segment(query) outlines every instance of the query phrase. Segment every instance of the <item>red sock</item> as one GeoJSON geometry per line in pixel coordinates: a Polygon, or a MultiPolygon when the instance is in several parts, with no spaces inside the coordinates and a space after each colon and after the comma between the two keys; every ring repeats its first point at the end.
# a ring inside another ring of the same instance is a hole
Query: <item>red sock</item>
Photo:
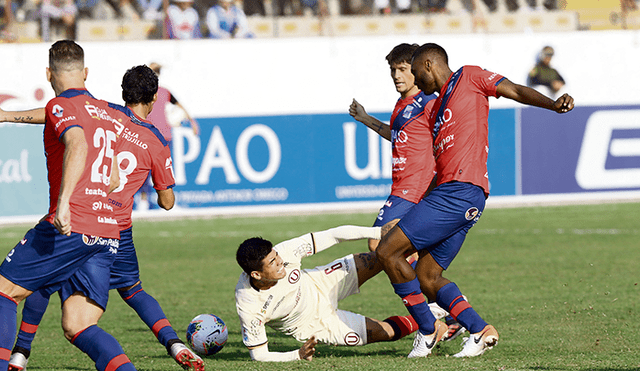
{"type": "Polygon", "coordinates": [[[406,316],[393,316],[386,319],[383,321],[390,324],[394,330],[395,333],[392,339],[394,341],[399,339],[414,332],[418,329],[418,325],[411,315],[406,316]]]}

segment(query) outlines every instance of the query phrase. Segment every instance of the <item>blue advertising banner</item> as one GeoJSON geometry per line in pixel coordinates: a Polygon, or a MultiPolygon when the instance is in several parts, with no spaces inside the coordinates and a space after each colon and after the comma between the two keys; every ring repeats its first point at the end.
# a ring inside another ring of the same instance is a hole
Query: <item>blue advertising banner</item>
{"type": "Polygon", "coordinates": [[[0,124],[0,217],[22,215],[45,215],[48,210],[48,182],[46,178],[46,170],[42,137],[43,127],[30,125],[0,124]]]}
{"type": "MultiPolygon", "coordinates": [[[[199,207],[280,203],[302,203],[383,200],[389,195],[391,183],[391,146],[386,140],[345,114],[319,114],[312,115],[206,119],[199,119],[202,131],[198,138],[187,128],[176,128],[174,132],[173,155],[177,185],[175,190],[178,202],[182,206],[199,207]]],[[[490,112],[490,131],[489,172],[492,195],[514,195],[516,182],[515,167],[515,110],[501,109],[490,112]]],[[[373,113],[378,118],[390,117],[390,113],[373,113]]]]}
{"type": "Polygon", "coordinates": [[[640,190],[640,106],[603,106],[599,107],[579,107],[565,115],[559,115],[550,111],[534,108],[523,108],[521,115],[521,153],[522,175],[522,194],[577,193],[603,191],[623,191],[640,190]]]}

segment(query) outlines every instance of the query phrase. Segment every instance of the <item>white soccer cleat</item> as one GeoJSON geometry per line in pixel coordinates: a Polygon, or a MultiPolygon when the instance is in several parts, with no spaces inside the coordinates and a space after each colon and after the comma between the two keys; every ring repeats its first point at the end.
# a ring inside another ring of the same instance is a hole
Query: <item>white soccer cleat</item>
{"type": "Polygon", "coordinates": [[[28,360],[23,354],[19,352],[14,352],[10,357],[8,371],[22,371],[26,370],[26,367],[28,360]]]}
{"type": "Polygon", "coordinates": [[[447,311],[440,307],[437,303],[433,302],[429,303],[428,302],[429,309],[436,319],[441,319],[446,317],[450,314],[447,311]]]}
{"type": "Polygon", "coordinates": [[[174,343],[170,349],[170,354],[176,361],[179,364],[186,370],[191,369],[197,371],[205,371],[204,361],[197,355],[182,343],[174,343]]]}
{"type": "Polygon", "coordinates": [[[437,319],[434,324],[435,330],[432,334],[426,335],[422,334],[419,329],[416,333],[413,346],[414,346],[413,350],[409,353],[408,358],[426,357],[431,354],[433,349],[437,343],[446,334],[448,330],[448,326],[443,322],[437,319]]]}
{"type": "Polygon", "coordinates": [[[485,351],[494,347],[498,343],[499,336],[495,328],[491,325],[487,325],[481,332],[472,334],[468,338],[464,338],[462,351],[452,356],[455,357],[473,357],[482,355],[485,351]]]}

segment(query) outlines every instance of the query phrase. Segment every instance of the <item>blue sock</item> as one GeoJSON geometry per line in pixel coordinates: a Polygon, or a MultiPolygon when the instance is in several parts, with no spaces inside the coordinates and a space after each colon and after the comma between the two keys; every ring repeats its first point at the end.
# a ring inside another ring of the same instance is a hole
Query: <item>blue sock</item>
{"type": "Polygon", "coordinates": [[[74,336],[71,343],[90,357],[95,363],[97,370],[102,371],[131,371],[136,369],[125,354],[122,348],[116,339],[96,325],[91,325],[74,336]]]}
{"type": "Polygon", "coordinates": [[[419,282],[417,277],[410,281],[405,283],[393,284],[392,285],[396,294],[401,297],[402,300],[411,315],[417,323],[420,331],[423,335],[429,335],[435,331],[435,326],[434,326],[436,319],[431,312],[424,296],[421,291],[419,282]]]}
{"type": "Polygon", "coordinates": [[[31,345],[36,333],[38,327],[47,308],[49,301],[49,297],[42,294],[41,291],[34,291],[26,300],[22,312],[22,320],[18,334],[17,340],[15,346],[23,348],[27,350],[31,350],[31,345]]]}
{"type": "Polygon", "coordinates": [[[16,335],[17,313],[17,303],[11,298],[1,293],[0,294],[0,370],[4,370],[8,369],[8,365],[14,340],[16,335]]]}
{"type": "Polygon", "coordinates": [[[452,282],[442,287],[437,293],[436,300],[439,306],[440,306],[449,312],[452,317],[468,330],[472,334],[482,331],[487,324],[477,313],[464,298],[456,284],[452,282]]]}
{"type": "Polygon", "coordinates": [[[179,339],[176,333],[169,322],[158,302],[141,287],[141,283],[137,283],[132,289],[125,291],[118,290],[120,295],[127,304],[136,311],[139,316],[152,331],[162,345],[167,347],[169,341],[175,339],[179,339]]]}

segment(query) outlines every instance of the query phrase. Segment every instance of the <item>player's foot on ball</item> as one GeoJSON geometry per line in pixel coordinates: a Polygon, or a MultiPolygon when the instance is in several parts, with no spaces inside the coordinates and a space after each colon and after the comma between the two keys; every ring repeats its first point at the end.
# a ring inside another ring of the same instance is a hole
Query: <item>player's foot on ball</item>
{"type": "Polygon", "coordinates": [[[409,353],[408,358],[425,357],[429,355],[432,351],[438,341],[440,341],[448,329],[448,326],[443,322],[437,319],[434,324],[435,330],[432,334],[426,335],[422,334],[419,329],[416,333],[413,345],[414,346],[413,350],[409,353]]]}
{"type": "Polygon", "coordinates": [[[28,361],[28,358],[22,353],[18,351],[11,354],[10,358],[9,363],[8,371],[22,371],[26,370],[26,366],[28,361]]]}
{"type": "Polygon", "coordinates": [[[471,334],[470,337],[464,339],[462,351],[454,355],[454,357],[473,357],[481,355],[487,350],[493,348],[497,344],[499,337],[498,333],[492,325],[486,325],[482,331],[477,333],[471,334]]]}
{"type": "Polygon", "coordinates": [[[456,338],[460,335],[467,331],[463,326],[450,316],[445,318],[445,322],[448,326],[448,332],[443,336],[442,341],[450,341],[456,338]]]}
{"type": "Polygon", "coordinates": [[[186,370],[191,369],[197,371],[204,371],[205,369],[204,362],[201,358],[188,348],[182,343],[174,343],[170,349],[170,354],[176,361],[179,364],[186,370]]]}

